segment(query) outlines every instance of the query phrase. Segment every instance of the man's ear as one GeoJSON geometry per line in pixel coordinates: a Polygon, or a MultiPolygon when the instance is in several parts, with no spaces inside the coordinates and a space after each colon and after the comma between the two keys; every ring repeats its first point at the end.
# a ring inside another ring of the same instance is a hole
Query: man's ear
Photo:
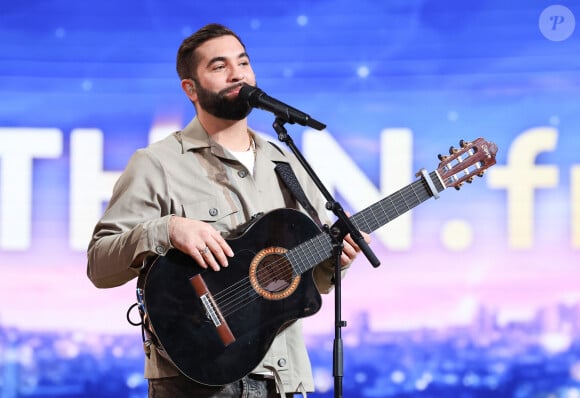
{"type": "Polygon", "coordinates": [[[190,79],[185,79],[181,81],[181,85],[182,89],[186,94],[189,98],[193,100],[192,96],[196,96],[196,92],[194,82],[190,79]]]}

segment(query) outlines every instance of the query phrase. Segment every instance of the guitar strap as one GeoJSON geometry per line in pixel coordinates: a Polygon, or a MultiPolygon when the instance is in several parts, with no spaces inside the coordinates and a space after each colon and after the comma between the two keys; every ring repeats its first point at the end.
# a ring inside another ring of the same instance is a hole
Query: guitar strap
{"type": "Polygon", "coordinates": [[[283,162],[276,162],[275,170],[280,178],[291,192],[295,198],[308,213],[313,220],[320,226],[323,226],[317,212],[307,197],[289,163],[283,162]]]}

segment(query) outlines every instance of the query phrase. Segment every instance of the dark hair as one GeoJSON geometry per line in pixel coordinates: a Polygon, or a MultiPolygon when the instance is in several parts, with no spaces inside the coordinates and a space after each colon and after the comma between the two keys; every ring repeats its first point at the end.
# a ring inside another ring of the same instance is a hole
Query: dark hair
{"type": "Polygon", "coordinates": [[[245,49],[245,46],[241,39],[230,29],[220,24],[212,23],[203,27],[185,39],[183,41],[178,51],[177,55],[176,70],[181,80],[196,77],[194,76],[198,61],[195,55],[195,50],[208,40],[229,35],[235,37],[245,49]]]}

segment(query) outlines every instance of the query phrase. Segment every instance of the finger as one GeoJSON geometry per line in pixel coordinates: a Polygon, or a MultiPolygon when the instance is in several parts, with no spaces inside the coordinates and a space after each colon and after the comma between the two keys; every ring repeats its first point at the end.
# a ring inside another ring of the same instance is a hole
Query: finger
{"type": "Polygon", "coordinates": [[[359,248],[357,246],[352,244],[347,241],[346,241],[344,242],[343,243],[343,249],[342,254],[346,256],[347,258],[348,259],[353,260],[356,256],[358,252],[357,248],[359,248]]]}
{"type": "MultiPolygon", "coordinates": [[[[349,234],[345,237],[345,241],[347,242],[354,247],[357,253],[361,251],[360,247],[358,246],[352,238],[350,234],[349,234]]],[[[368,244],[371,242],[371,238],[369,234],[362,231],[360,231],[361,234],[365,242],[368,244]]]]}
{"type": "Polygon", "coordinates": [[[234,254],[232,249],[227,242],[221,235],[218,231],[214,229],[210,235],[206,237],[205,241],[210,250],[221,266],[226,267],[228,266],[228,257],[233,257],[234,254]]]}
{"type": "Polygon", "coordinates": [[[345,268],[346,267],[350,266],[356,257],[356,253],[355,255],[350,255],[346,252],[343,251],[341,254],[341,259],[340,257],[341,263],[341,267],[345,268]]]}
{"type": "Polygon", "coordinates": [[[208,266],[215,271],[219,271],[221,268],[219,264],[217,262],[209,246],[206,246],[207,249],[202,250],[200,253],[204,260],[206,265],[208,266]]]}
{"type": "Polygon", "coordinates": [[[193,248],[193,249],[189,254],[201,268],[207,269],[209,267],[208,266],[202,254],[202,253],[203,252],[196,248],[193,248]]]}
{"type": "Polygon", "coordinates": [[[228,257],[226,253],[233,253],[232,249],[225,242],[225,247],[220,244],[221,243],[214,240],[207,243],[209,250],[210,259],[208,259],[208,256],[204,256],[205,259],[211,262],[211,259],[218,264],[218,266],[226,267],[229,265],[228,261],[228,257]]]}
{"type": "Polygon", "coordinates": [[[224,256],[231,257],[235,256],[232,249],[224,238],[219,234],[216,234],[218,235],[214,237],[216,243],[224,254],[224,256]]]}
{"type": "Polygon", "coordinates": [[[371,238],[370,234],[361,231],[361,233],[364,239],[367,244],[371,243],[371,238]]]}
{"type": "Polygon", "coordinates": [[[345,253],[341,254],[341,267],[343,268],[349,266],[352,262],[353,260],[346,255],[347,254],[343,254],[345,253]]]}
{"type": "Polygon", "coordinates": [[[360,248],[359,247],[354,241],[350,234],[348,234],[345,238],[343,243],[343,247],[351,246],[349,247],[351,248],[356,252],[354,253],[360,252],[360,248]]]}

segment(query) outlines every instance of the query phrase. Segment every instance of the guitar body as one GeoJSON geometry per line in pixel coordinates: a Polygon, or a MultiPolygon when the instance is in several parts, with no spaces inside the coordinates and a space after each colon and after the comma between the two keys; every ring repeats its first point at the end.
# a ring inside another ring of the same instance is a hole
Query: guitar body
{"type": "Polygon", "coordinates": [[[206,385],[223,385],[236,381],[251,372],[262,360],[280,329],[288,322],[314,314],[321,308],[321,298],[313,280],[311,269],[300,275],[295,274],[282,254],[289,249],[319,234],[321,230],[304,214],[292,209],[278,209],[264,215],[239,237],[227,241],[234,251],[234,257],[229,259],[229,267],[216,271],[201,269],[192,258],[176,250],[169,251],[166,256],[159,256],[148,270],[143,286],[143,303],[152,327],[162,346],[178,369],[190,379],[206,385]]]}

